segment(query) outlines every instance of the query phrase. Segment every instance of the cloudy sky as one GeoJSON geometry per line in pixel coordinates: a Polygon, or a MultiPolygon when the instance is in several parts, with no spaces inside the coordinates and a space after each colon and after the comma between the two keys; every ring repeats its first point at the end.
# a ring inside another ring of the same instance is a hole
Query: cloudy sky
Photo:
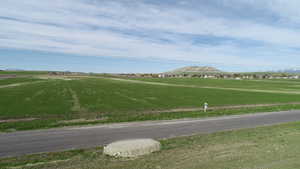
{"type": "Polygon", "coordinates": [[[0,68],[10,68],[34,70],[64,70],[92,72],[160,72],[179,67],[191,65],[214,66],[227,71],[260,71],[300,67],[300,23],[299,0],[22,0],[0,0],[0,68]]]}

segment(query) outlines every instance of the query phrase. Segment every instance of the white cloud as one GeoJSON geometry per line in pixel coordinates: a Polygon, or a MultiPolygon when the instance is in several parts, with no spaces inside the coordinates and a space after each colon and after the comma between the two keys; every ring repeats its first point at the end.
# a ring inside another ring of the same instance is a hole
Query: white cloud
{"type": "MultiPolygon", "coordinates": [[[[259,65],[263,66],[282,65],[280,58],[286,55],[295,59],[300,52],[289,48],[300,48],[300,32],[288,27],[272,25],[242,18],[233,18],[222,16],[212,16],[206,15],[197,10],[184,8],[180,6],[173,6],[169,8],[162,6],[146,4],[141,1],[135,1],[131,4],[126,4],[119,1],[114,1],[54,0],[28,0],[24,1],[12,0],[2,0],[0,8],[0,47],[48,51],[68,53],[83,55],[122,57],[157,58],[162,59],[194,61],[205,63],[251,65],[259,65]],[[223,41],[215,45],[194,43],[195,37],[204,35],[213,37],[207,41],[218,41],[218,38],[228,38],[232,41],[223,41]],[[261,46],[244,46],[237,43],[241,41],[252,41],[259,42],[261,46]],[[171,43],[162,42],[162,38],[171,43]],[[257,57],[251,57],[250,51],[257,57]],[[274,60],[270,60],[275,54],[274,60]],[[261,62],[265,59],[269,62],[261,62]]],[[[299,14],[294,6],[296,1],[287,2],[275,0],[270,3],[266,1],[252,1],[222,0],[222,5],[250,6],[252,8],[262,8],[279,16],[282,20],[297,21],[299,14]]],[[[183,1],[183,5],[188,4],[183,1]]]]}

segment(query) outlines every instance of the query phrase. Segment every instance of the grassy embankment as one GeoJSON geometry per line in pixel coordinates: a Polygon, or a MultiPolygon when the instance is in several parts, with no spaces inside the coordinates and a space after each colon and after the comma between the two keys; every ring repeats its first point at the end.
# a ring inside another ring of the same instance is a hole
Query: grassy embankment
{"type": "MultiPolygon", "coordinates": [[[[269,111],[300,109],[300,105],[287,105],[263,107],[234,109],[217,110],[213,110],[206,113],[200,111],[188,112],[168,112],[168,109],[201,107],[204,101],[208,102],[211,107],[229,105],[261,104],[278,103],[300,102],[299,94],[294,94],[290,89],[290,94],[286,94],[280,93],[280,88],[287,88],[295,83],[268,83],[268,89],[279,91],[279,93],[270,93],[248,91],[239,91],[219,89],[210,89],[189,87],[167,86],[135,83],[108,79],[94,78],[84,78],[75,80],[59,80],[51,79],[41,83],[36,83],[8,88],[0,88],[0,120],[22,119],[17,122],[4,122],[0,123],[0,131],[8,131],[55,127],[72,125],[102,123],[168,119],[217,116],[269,111]],[[36,120],[28,121],[21,121],[25,118],[36,118],[36,120]]],[[[206,80],[200,80],[207,86],[216,86],[215,83],[219,83],[218,86],[230,86],[234,87],[247,88],[254,82],[259,89],[264,90],[266,82],[260,82],[244,81],[250,84],[235,84],[237,82],[228,80],[212,81],[208,79],[206,80]]],[[[295,87],[294,91],[300,90],[295,87]]],[[[188,82],[189,85],[194,82],[188,82]]]]}
{"type": "Polygon", "coordinates": [[[184,168],[193,169],[249,169],[294,169],[299,167],[300,163],[299,159],[300,157],[299,146],[300,138],[300,122],[292,123],[266,127],[261,127],[253,129],[247,129],[199,135],[188,137],[183,137],[165,140],[161,140],[162,146],[162,150],[159,152],[133,159],[127,158],[114,158],[103,155],[101,147],[93,149],[68,151],[64,152],[39,154],[26,156],[15,158],[0,159],[0,168],[45,169],[57,168],[64,169],[120,169],[151,169],[155,168],[172,169],[180,169],[184,168]]]}

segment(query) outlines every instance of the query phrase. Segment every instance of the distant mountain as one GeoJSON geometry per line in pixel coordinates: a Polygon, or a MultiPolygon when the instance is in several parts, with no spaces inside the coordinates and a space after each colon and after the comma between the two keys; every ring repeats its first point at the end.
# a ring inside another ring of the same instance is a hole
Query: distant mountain
{"type": "Polygon", "coordinates": [[[22,69],[16,69],[12,68],[3,69],[6,71],[25,71],[22,69]]]}
{"type": "Polygon", "coordinates": [[[169,74],[195,74],[212,73],[221,73],[223,72],[213,67],[203,66],[187,66],[189,67],[185,67],[173,70],[174,71],[166,72],[169,74]]]}
{"type": "Polygon", "coordinates": [[[287,69],[278,71],[280,73],[285,73],[298,74],[300,73],[300,69],[287,69]]]}

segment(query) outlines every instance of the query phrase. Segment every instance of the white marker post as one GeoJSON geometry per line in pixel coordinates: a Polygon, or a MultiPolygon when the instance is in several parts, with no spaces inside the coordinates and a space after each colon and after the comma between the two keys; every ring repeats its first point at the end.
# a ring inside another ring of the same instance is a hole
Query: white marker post
{"type": "Polygon", "coordinates": [[[204,104],[204,112],[206,112],[208,108],[208,103],[206,101],[204,104]]]}

